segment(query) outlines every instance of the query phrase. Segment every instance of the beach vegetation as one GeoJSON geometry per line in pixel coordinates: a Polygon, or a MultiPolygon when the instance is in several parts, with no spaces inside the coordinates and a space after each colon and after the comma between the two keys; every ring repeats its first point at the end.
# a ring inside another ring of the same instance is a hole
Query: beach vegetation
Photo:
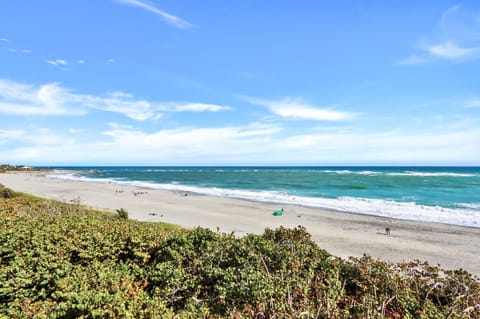
{"type": "Polygon", "coordinates": [[[47,170],[46,168],[30,167],[31,166],[18,165],[0,164],[0,173],[3,173],[11,171],[38,171],[47,170]]]}
{"type": "Polygon", "coordinates": [[[232,234],[225,234],[202,228],[187,229],[162,223],[141,222],[121,219],[115,214],[79,205],[39,199],[35,200],[0,186],[0,200],[0,318],[278,318],[480,318],[480,281],[465,270],[446,270],[418,261],[403,263],[388,263],[366,256],[346,260],[335,257],[318,246],[304,228],[267,230],[261,235],[250,234],[240,238],[232,234]]]}
{"type": "Polygon", "coordinates": [[[128,211],[123,208],[119,208],[121,209],[117,209],[116,212],[119,218],[122,219],[128,219],[128,211]]]}

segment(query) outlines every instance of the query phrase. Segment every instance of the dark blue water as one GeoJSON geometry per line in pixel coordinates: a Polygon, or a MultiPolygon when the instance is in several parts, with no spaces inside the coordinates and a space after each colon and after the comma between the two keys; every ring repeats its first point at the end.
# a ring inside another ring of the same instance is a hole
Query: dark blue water
{"type": "Polygon", "coordinates": [[[297,204],[365,214],[370,214],[400,218],[431,221],[474,226],[480,226],[480,167],[474,167],[69,167],[64,169],[85,171],[81,174],[59,176],[63,178],[76,178],[91,179],[101,182],[110,182],[154,188],[189,191],[203,194],[234,197],[262,201],[297,204]]]}

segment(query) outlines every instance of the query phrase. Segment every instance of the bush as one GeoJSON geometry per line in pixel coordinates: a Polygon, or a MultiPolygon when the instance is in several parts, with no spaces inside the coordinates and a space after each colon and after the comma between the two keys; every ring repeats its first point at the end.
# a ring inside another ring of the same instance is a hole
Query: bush
{"type": "Polygon", "coordinates": [[[117,213],[119,218],[122,219],[128,219],[128,211],[124,210],[126,209],[121,208],[116,210],[117,213]]]}
{"type": "Polygon", "coordinates": [[[188,230],[160,223],[144,223],[121,219],[114,215],[81,206],[37,199],[18,194],[10,198],[0,198],[0,317],[17,318],[174,318],[396,318],[480,318],[480,285],[478,280],[463,270],[447,271],[416,261],[410,263],[392,264],[366,257],[344,260],[334,257],[316,245],[304,228],[267,230],[261,235],[248,235],[240,239],[231,234],[221,234],[202,228],[188,230]]]}

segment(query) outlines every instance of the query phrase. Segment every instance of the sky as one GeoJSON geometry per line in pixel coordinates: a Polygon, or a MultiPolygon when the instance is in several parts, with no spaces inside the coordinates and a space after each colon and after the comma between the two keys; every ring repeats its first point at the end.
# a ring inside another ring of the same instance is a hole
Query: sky
{"type": "Polygon", "coordinates": [[[32,165],[450,165],[480,165],[480,1],[379,1],[347,1],[281,0],[277,1],[225,0],[48,0],[38,1],[17,0],[0,2],[0,163],[32,165]]]}

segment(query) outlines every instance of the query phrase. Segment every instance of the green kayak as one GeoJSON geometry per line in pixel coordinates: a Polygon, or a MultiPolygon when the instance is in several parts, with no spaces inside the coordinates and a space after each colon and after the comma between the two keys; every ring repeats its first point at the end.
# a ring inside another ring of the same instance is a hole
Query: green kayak
{"type": "Polygon", "coordinates": [[[283,215],[284,211],[283,208],[280,210],[275,211],[272,215],[275,216],[279,216],[283,215]]]}

